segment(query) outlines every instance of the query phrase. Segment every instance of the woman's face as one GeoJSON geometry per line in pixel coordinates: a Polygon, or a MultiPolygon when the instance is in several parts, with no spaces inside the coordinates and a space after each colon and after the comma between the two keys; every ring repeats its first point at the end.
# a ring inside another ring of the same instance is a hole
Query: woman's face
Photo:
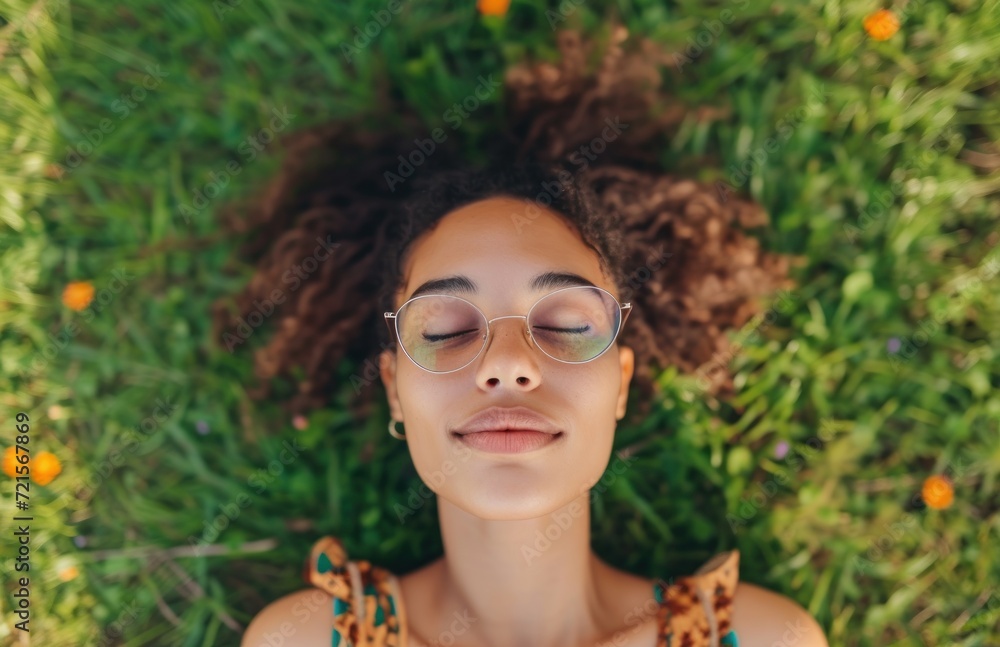
{"type": "MultiPolygon", "coordinates": [[[[525,333],[524,318],[507,318],[493,322],[490,343],[471,364],[451,373],[433,374],[419,368],[403,352],[382,352],[381,369],[393,418],[401,421],[417,473],[432,491],[465,511],[485,519],[527,519],[547,514],[587,492],[600,478],[609,461],[617,420],[623,418],[633,369],[632,349],[615,344],[591,363],[569,364],[550,358],[533,346],[525,333]],[[527,407],[552,422],[562,433],[542,448],[520,453],[492,453],[470,447],[452,433],[478,412],[493,407],[527,407]]],[[[618,297],[617,289],[602,272],[596,252],[586,245],[568,220],[543,207],[534,219],[526,219],[526,201],[510,197],[496,197],[469,204],[449,213],[411,245],[403,264],[404,287],[394,301],[397,309],[426,281],[464,276],[476,287],[474,292],[450,292],[477,305],[489,319],[509,315],[525,315],[538,299],[558,288],[531,289],[532,279],[546,272],[574,274],[618,297]]]]}

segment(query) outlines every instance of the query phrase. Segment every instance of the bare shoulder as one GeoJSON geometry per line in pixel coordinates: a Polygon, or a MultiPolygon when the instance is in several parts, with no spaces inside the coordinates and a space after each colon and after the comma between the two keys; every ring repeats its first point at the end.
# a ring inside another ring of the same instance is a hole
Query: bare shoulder
{"type": "Polygon", "coordinates": [[[292,644],[307,647],[311,645],[330,645],[333,624],[332,595],[318,588],[308,588],[286,595],[268,605],[255,616],[244,633],[240,647],[267,647],[280,644],[292,644]]]}
{"type": "Polygon", "coordinates": [[[732,608],[732,626],[741,644],[754,645],[794,645],[798,647],[828,647],[828,642],[822,629],[813,617],[799,604],[787,597],[761,587],[748,583],[740,582],[737,587],[732,608]]]}

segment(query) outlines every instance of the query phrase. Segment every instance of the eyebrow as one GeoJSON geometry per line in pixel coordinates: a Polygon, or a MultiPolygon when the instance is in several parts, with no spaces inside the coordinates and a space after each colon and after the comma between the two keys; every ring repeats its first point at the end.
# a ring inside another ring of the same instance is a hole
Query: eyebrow
{"type": "MultiPolygon", "coordinates": [[[[423,294],[436,293],[478,294],[478,286],[466,276],[462,275],[430,280],[422,284],[411,293],[407,300],[423,294]]],[[[537,275],[530,281],[529,288],[533,291],[540,291],[563,287],[582,286],[597,287],[593,282],[577,274],[565,272],[555,272],[549,271],[537,275]]]]}

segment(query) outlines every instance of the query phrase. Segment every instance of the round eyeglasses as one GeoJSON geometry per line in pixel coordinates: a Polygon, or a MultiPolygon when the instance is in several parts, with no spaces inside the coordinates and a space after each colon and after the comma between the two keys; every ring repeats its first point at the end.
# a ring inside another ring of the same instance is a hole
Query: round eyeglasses
{"type": "Polygon", "coordinates": [[[508,318],[524,318],[529,341],[547,356],[561,362],[574,364],[592,361],[609,349],[619,334],[632,308],[630,302],[622,305],[607,290],[593,286],[573,286],[554,291],[540,298],[529,310],[528,315],[509,315],[488,320],[479,308],[465,299],[449,295],[421,295],[408,300],[395,313],[385,312],[383,316],[407,357],[419,367],[431,373],[450,373],[466,367],[478,357],[489,343],[492,321],[508,318]]]}

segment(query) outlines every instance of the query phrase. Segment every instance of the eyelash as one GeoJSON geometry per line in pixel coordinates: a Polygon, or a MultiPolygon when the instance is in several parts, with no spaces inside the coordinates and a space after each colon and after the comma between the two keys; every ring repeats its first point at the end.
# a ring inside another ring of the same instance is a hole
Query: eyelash
{"type": "MultiPolygon", "coordinates": [[[[446,335],[423,335],[426,340],[432,342],[443,341],[466,334],[473,331],[469,330],[470,331],[462,331],[446,335]]],[[[561,332],[573,334],[581,334],[585,332],[589,329],[589,326],[585,326],[580,328],[555,328],[537,327],[543,330],[561,332]]]]}

